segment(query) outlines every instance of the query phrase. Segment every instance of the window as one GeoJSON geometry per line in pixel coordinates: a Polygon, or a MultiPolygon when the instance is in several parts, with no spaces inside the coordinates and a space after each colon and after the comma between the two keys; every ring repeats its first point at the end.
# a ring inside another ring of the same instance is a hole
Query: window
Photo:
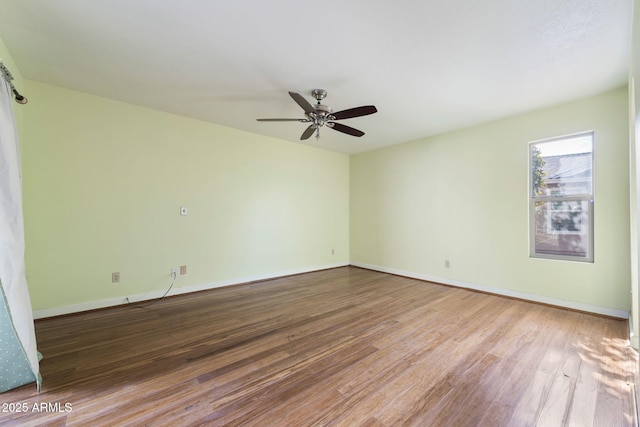
{"type": "Polygon", "coordinates": [[[593,133],[590,132],[530,143],[530,255],[534,257],[593,262],[593,133]]]}

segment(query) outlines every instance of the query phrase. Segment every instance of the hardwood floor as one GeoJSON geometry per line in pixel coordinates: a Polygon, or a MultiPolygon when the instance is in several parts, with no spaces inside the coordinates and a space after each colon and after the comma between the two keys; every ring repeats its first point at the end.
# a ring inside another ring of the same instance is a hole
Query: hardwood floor
{"type": "Polygon", "coordinates": [[[121,307],[36,322],[44,381],[41,395],[32,384],[0,395],[3,411],[24,403],[27,413],[0,412],[0,425],[98,426],[111,425],[316,426],[636,426],[635,391],[636,353],[627,347],[627,322],[349,267],[335,269],[165,299],[145,308],[121,307]],[[33,412],[34,404],[44,412],[33,412]]]}

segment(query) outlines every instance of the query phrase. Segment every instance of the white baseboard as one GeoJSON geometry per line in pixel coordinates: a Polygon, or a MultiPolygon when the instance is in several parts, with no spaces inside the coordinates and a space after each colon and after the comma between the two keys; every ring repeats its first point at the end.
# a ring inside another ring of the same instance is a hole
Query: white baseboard
{"type": "Polygon", "coordinates": [[[639,336],[634,334],[634,323],[635,319],[633,317],[630,312],[628,319],[629,321],[629,334],[630,334],[629,338],[630,346],[636,350],[640,349],[640,341],[639,336]]]}
{"type": "MultiPolygon", "coordinates": [[[[128,295],[64,306],[56,307],[32,311],[34,319],[39,319],[69,314],[127,304],[127,298],[129,302],[134,303],[160,298],[165,294],[166,289],[142,294],[128,295]]],[[[173,287],[167,296],[184,294],[228,286],[246,283],[311,272],[340,267],[348,266],[348,263],[340,263],[290,270],[241,278],[225,280],[202,284],[180,287],[173,287]]]]}
{"type": "MultiPolygon", "coordinates": [[[[454,280],[418,273],[357,262],[325,265],[277,272],[268,274],[225,280],[202,284],[172,288],[167,296],[184,294],[222,287],[298,274],[351,265],[372,270],[463,288],[552,305],[624,319],[628,319],[630,315],[627,311],[537,295],[454,280]]],[[[132,303],[150,300],[162,297],[167,290],[160,290],[142,294],[128,295],[64,306],[32,311],[34,319],[39,319],[104,308],[126,304],[127,299],[132,303]]],[[[638,348],[638,343],[633,341],[638,341],[638,337],[632,337],[632,347],[638,348]]]]}
{"type": "Polygon", "coordinates": [[[526,293],[505,289],[437,277],[424,274],[356,262],[351,262],[351,265],[363,268],[426,281],[475,290],[489,293],[504,296],[541,303],[587,312],[624,319],[629,319],[629,312],[624,310],[616,309],[549,297],[526,293]]]}

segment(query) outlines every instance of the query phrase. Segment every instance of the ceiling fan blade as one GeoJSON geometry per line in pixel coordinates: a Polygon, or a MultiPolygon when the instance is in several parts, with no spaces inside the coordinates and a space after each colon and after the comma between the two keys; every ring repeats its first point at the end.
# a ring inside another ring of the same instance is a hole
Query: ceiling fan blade
{"type": "Polygon", "coordinates": [[[316,129],[315,125],[312,124],[304,131],[300,138],[300,140],[305,140],[312,136],[316,129]]]}
{"type": "Polygon", "coordinates": [[[293,92],[288,92],[289,94],[298,105],[308,114],[308,113],[312,113],[315,111],[312,105],[301,95],[297,93],[293,92]]]}
{"type": "Polygon", "coordinates": [[[365,133],[357,129],[341,124],[342,123],[329,122],[328,125],[331,128],[337,131],[348,134],[353,136],[360,137],[364,135],[365,133]]]}
{"type": "Polygon", "coordinates": [[[340,120],[350,118],[363,116],[371,114],[378,112],[377,111],[376,107],[372,105],[357,107],[336,112],[331,114],[335,119],[333,120],[340,120]]]}
{"type": "Polygon", "coordinates": [[[263,118],[261,119],[256,119],[257,121],[276,122],[294,121],[299,122],[308,122],[311,120],[307,119],[303,119],[285,118],[263,118]]]}

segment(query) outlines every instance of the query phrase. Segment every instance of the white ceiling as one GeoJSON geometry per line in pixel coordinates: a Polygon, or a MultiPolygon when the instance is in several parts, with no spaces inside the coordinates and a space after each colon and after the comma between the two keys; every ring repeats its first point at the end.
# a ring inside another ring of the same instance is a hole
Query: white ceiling
{"type": "Polygon", "coordinates": [[[297,0],[248,1],[184,0],[0,0],[0,34],[25,78],[35,80],[298,143],[306,124],[294,122],[273,123],[257,122],[255,118],[276,117],[303,118],[303,110],[288,96],[288,91],[300,92],[311,102],[310,90],[323,87],[329,94],[323,103],[337,110],[371,104],[378,108],[378,114],[341,121],[366,133],[361,139],[323,128],[319,142],[314,137],[302,143],[351,154],[411,140],[592,95],[621,86],[628,81],[632,0],[326,0],[317,2],[297,0]]]}

